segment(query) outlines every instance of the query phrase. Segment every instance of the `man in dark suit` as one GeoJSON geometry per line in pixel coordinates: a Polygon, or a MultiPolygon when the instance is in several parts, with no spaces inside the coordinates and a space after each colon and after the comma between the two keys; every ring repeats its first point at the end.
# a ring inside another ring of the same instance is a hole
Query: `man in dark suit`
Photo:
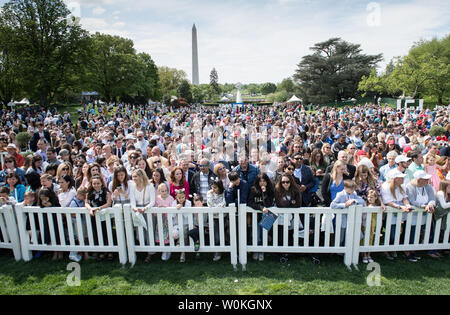
{"type": "Polygon", "coordinates": [[[193,176],[195,173],[195,171],[194,170],[190,168],[191,164],[187,159],[183,159],[180,161],[180,165],[185,175],[186,181],[189,183],[191,183],[193,176]]]}
{"type": "Polygon", "coordinates": [[[298,180],[300,182],[299,186],[302,194],[302,206],[306,207],[311,203],[312,197],[311,190],[315,185],[314,176],[310,167],[303,164],[303,158],[301,153],[298,153],[293,156],[293,161],[295,165],[294,175],[298,180]]]}
{"type": "Polygon", "coordinates": [[[123,142],[123,138],[124,137],[120,136],[115,140],[115,144],[112,153],[120,159],[122,158],[126,151],[126,146],[124,146],[123,142]]]}
{"type": "MultiPolygon", "coordinates": [[[[344,174],[343,179],[346,180],[350,180],[354,179],[356,171],[356,167],[352,165],[347,164],[349,159],[348,153],[345,151],[339,151],[338,156],[338,160],[342,161],[342,162],[346,163],[347,165],[347,170],[344,174]]],[[[331,172],[333,168],[334,164],[332,164],[328,166],[326,170],[326,174],[331,173],[331,172]]]]}
{"type": "Polygon", "coordinates": [[[30,141],[30,147],[33,152],[36,152],[38,149],[37,144],[40,139],[45,139],[47,143],[51,143],[51,138],[50,134],[46,129],[45,131],[44,126],[42,122],[38,122],[37,124],[38,132],[35,132],[31,140],[30,141]]]}

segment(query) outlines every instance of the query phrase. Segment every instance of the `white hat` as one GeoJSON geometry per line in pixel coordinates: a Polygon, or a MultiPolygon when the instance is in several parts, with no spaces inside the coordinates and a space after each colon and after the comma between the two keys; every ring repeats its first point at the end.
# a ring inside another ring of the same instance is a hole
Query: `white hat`
{"type": "Polygon", "coordinates": [[[132,135],[130,134],[126,136],[125,140],[135,140],[135,137],[132,135]]]}
{"type": "Polygon", "coordinates": [[[12,143],[10,143],[11,144],[8,144],[7,148],[10,149],[8,148],[17,149],[16,145],[12,143]]]}
{"type": "Polygon", "coordinates": [[[401,172],[397,169],[392,169],[394,170],[389,171],[387,175],[387,177],[390,181],[391,180],[395,178],[403,178],[407,176],[407,175],[401,172]]]}
{"type": "Polygon", "coordinates": [[[364,165],[368,167],[369,169],[374,168],[374,165],[370,159],[366,157],[364,157],[357,165],[358,168],[360,165],[364,165]]]}
{"type": "Polygon", "coordinates": [[[399,155],[395,160],[395,161],[397,164],[403,162],[407,162],[411,160],[411,158],[409,158],[403,155],[399,155]]]}
{"type": "Polygon", "coordinates": [[[417,179],[429,179],[433,176],[428,174],[423,170],[419,170],[414,173],[414,178],[417,179]]]}

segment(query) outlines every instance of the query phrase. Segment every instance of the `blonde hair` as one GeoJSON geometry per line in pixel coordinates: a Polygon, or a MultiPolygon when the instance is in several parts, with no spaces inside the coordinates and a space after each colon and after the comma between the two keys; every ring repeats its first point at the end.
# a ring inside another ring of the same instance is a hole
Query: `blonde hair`
{"type": "Polygon", "coordinates": [[[391,194],[396,198],[396,194],[395,192],[396,188],[400,188],[399,189],[402,194],[404,194],[404,189],[403,191],[402,185],[400,185],[397,187],[395,187],[395,178],[391,179],[391,180],[389,185],[391,194]]]}
{"type": "Polygon", "coordinates": [[[337,170],[338,168],[342,166],[346,167],[347,164],[339,160],[337,161],[336,161],[331,172],[331,175],[330,175],[334,182],[335,180],[336,182],[337,170]]]}
{"type": "Polygon", "coordinates": [[[134,175],[138,176],[141,180],[144,187],[148,185],[149,184],[149,180],[144,170],[140,169],[137,169],[133,171],[132,175],[134,175]]]}
{"type": "Polygon", "coordinates": [[[429,158],[432,157],[435,159],[435,163],[436,165],[437,157],[435,154],[428,153],[430,154],[427,154],[424,158],[424,165],[427,166],[429,165],[429,158]]]}
{"type": "Polygon", "coordinates": [[[56,174],[56,178],[59,179],[61,175],[63,168],[68,167],[69,169],[67,174],[71,176],[73,176],[73,169],[71,163],[67,162],[63,162],[58,166],[56,174]]]}

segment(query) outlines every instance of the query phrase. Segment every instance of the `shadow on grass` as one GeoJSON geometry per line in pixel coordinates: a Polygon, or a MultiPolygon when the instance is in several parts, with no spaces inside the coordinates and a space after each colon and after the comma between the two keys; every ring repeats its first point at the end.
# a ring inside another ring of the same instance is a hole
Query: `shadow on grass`
{"type": "MultiPolygon", "coordinates": [[[[253,285],[252,293],[259,294],[262,289],[258,289],[262,282],[271,283],[270,290],[280,290],[284,292],[285,286],[281,283],[292,281],[300,282],[304,284],[325,282],[338,283],[344,282],[359,286],[366,286],[366,278],[372,270],[367,271],[367,265],[359,264],[359,271],[355,270],[349,271],[343,263],[343,258],[336,255],[319,255],[321,265],[314,265],[310,255],[291,255],[288,262],[282,265],[276,256],[267,253],[265,262],[256,262],[252,260],[250,254],[246,272],[242,271],[238,264],[238,271],[234,271],[230,261],[229,255],[224,255],[220,262],[212,262],[212,254],[202,254],[199,260],[195,259],[193,254],[186,254],[186,263],[179,263],[179,253],[174,253],[169,261],[165,262],[161,261],[160,254],[154,255],[150,263],[144,264],[145,254],[138,254],[138,260],[133,269],[128,264],[124,267],[119,263],[117,257],[112,261],[93,261],[81,262],[81,280],[87,281],[108,278],[124,281],[131,286],[150,286],[163,283],[168,287],[175,286],[182,290],[197,284],[211,284],[224,282],[231,283],[238,281],[245,282],[253,285]]],[[[433,279],[450,279],[450,259],[447,257],[436,260],[423,256],[422,260],[416,263],[409,262],[400,256],[394,261],[389,261],[380,255],[372,255],[380,265],[382,277],[391,281],[406,280],[417,282],[433,279]]],[[[31,281],[36,282],[42,281],[50,276],[68,277],[67,265],[71,262],[66,255],[62,261],[51,261],[51,253],[46,253],[40,258],[27,263],[23,262],[15,262],[10,251],[2,250],[0,254],[0,262],[1,266],[0,277],[10,277],[14,284],[21,285],[31,281]]]]}

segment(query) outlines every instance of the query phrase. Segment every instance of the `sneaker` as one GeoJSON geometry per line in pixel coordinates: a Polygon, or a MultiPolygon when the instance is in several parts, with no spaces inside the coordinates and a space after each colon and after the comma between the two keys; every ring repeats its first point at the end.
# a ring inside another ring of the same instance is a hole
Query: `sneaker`
{"type": "Polygon", "coordinates": [[[364,264],[368,264],[369,262],[368,258],[366,257],[365,256],[362,260],[362,261],[364,264]]]}
{"type": "Polygon", "coordinates": [[[196,253],[197,252],[200,250],[200,244],[199,243],[195,243],[194,248],[196,253]]]}
{"type": "Polygon", "coordinates": [[[221,259],[221,254],[219,253],[215,253],[213,260],[215,262],[222,260],[221,259]]]}
{"type": "Polygon", "coordinates": [[[387,252],[385,254],[385,258],[392,261],[393,259],[394,261],[394,257],[392,256],[387,252]]]}
{"type": "Polygon", "coordinates": [[[391,255],[393,258],[397,258],[398,257],[397,252],[392,252],[391,255]]]}
{"type": "Polygon", "coordinates": [[[417,262],[418,260],[412,255],[407,256],[405,257],[409,260],[407,261],[413,262],[417,262]]]}
{"type": "Polygon", "coordinates": [[[162,255],[162,260],[164,261],[168,261],[170,259],[171,255],[171,253],[169,252],[163,252],[162,255]]]}
{"type": "Polygon", "coordinates": [[[368,259],[368,263],[374,263],[374,261],[370,256],[368,259]]]}
{"type": "Polygon", "coordinates": [[[259,260],[260,262],[264,261],[264,253],[259,253],[259,256],[258,254],[259,257],[258,256],[259,260]]]}
{"type": "Polygon", "coordinates": [[[183,263],[186,261],[185,257],[185,253],[181,253],[180,258],[180,262],[183,263]]]}
{"type": "Polygon", "coordinates": [[[69,258],[70,260],[78,263],[79,262],[82,260],[82,256],[80,255],[76,252],[70,252],[69,258]]]}
{"type": "Polygon", "coordinates": [[[253,256],[253,260],[255,260],[255,261],[259,259],[259,254],[255,252],[255,254],[254,252],[252,258],[253,256]]]}

